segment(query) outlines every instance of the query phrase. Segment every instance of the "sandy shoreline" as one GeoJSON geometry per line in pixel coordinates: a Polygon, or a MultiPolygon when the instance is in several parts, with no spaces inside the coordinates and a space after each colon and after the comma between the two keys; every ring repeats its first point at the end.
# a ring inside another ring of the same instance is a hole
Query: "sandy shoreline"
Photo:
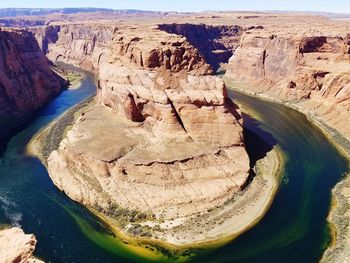
{"type": "Polygon", "coordinates": [[[73,90],[78,89],[81,87],[83,78],[85,78],[81,75],[78,75],[77,77],[70,81],[70,84],[68,88],[69,89],[73,90]]]}
{"type": "MultiPolygon", "coordinates": [[[[175,251],[181,251],[193,248],[199,248],[216,247],[231,241],[236,237],[256,225],[265,214],[269,208],[272,202],[280,184],[280,179],[284,165],[284,157],[282,151],[277,147],[268,153],[265,158],[258,161],[255,168],[256,174],[255,178],[245,190],[234,196],[224,204],[203,215],[189,218],[181,218],[171,222],[166,221],[161,224],[161,231],[155,233],[156,238],[150,238],[134,237],[127,234],[114,223],[112,219],[103,214],[98,213],[94,208],[89,208],[111,227],[116,236],[131,243],[154,244],[175,251]]],[[[84,102],[76,105],[46,127],[36,134],[27,146],[27,152],[32,155],[37,156],[46,166],[46,160],[51,152],[57,148],[61,140],[63,139],[67,129],[74,121],[79,113],[80,109],[84,108],[89,103],[84,102]]],[[[144,225],[151,224],[154,222],[144,222],[144,225]]]]}
{"type": "MultiPolygon", "coordinates": [[[[331,241],[327,249],[326,249],[320,262],[350,262],[350,174],[343,178],[332,190],[332,205],[327,220],[330,225],[331,237],[331,241]]],[[[229,89],[238,91],[258,98],[276,103],[282,104],[304,114],[311,123],[319,128],[320,130],[337,149],[345,157],[350,161],[350,149],[346,146],[343,143],[344,138],[333,129],[323,122],[322,119],[316,116],[311,116],[310,113],[295,105],[289,102],[287,102],[270,97],[262,93],[257,93],[241,88],[245,84],[234,82],[228,78],[224,80],[230,83],[229,89]],[[236,86],[233,89],[232,86],[236,86]]]]}

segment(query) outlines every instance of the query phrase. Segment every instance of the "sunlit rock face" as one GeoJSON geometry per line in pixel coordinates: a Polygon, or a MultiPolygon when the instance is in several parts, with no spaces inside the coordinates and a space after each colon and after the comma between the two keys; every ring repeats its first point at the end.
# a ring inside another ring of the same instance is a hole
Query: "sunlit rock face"
{"type": "Polygon", "coordinates": [[[31,256],[34,250],[37,242],[35,236],[31,234],[25,234],[20,228],[15,227],[8,229],[0,230],[0,253],[1,257],[0,262],[5,263],[43,263],[41,260],[35,259],[31,256]]]}
{"type": "Polygon", "coordinates": [[[211,65],[215,71],[219,69],[221,63],[227,63],[230,57],[231,57],[238,46],[240,38],[244,31],[243,27],[236,25],[213,25],[201,24],[179,23],[174,23],[170,24],[160,24],[157,28],[166,32],[183,36],[195,47],[201,52],[206,59],[207,63],[211,65]]]}
{"type": "Polygon", "coordinates": [[[350,136],[350,89],[349,38],[341,33],[331,32],[324,32],[324,36],[312,35],[293,35],[287,31],[280,35],[274,35],[253,33],[243,36],[240,45],[235,54],[230,60],[226,74],[228,79],[245,83],[247,90],[264,94],[269,97],[293,103],[303,111],[318,115],[325,123],[339,132],[349,140],[350,136]]]}
{"type": "MultiPolygon", "coordinates": [[[[185,37],[164,32],[153,26],[146,28],[137,26],[114,29],[112,38],[105,43],[96,44],[93,52],[87,58],[91,61],[98,78],[97,82],[98,86],[96,102],[83,110],[73,126],[57,150],[52,152],[48,160],[49,173],[55,184],[73,199],[102,212],[118,221],[118,210],[136,211],[152,222],[163,220],[187,220],[194,216],[207,213],[211,209],[226,202],[246,186],[249,172],[249,159],[244,146],[240,111],[227,96],[226,87],[221,79],[212,75],[213,70],[204,57],[185,37]],[[98,45],[98,53],[94,54],[98,45]]],[[[56,44],[60,50],[63,46],[59,37],[55,44],[49,44],[49,54],[54,52],[56,44]]],[[[136,222],[117,224],[126,233],[136,222]]],[[[69,50],[64,54],[76,54],[68,44],[69,50]]],[[[86,59],[78,59],[85,65],[86,59]]]]}
{"type": "Polygon", "coordinates": [[[66,83],[63,79],[50,69],[50,63],[41,51],[32,33],[24,30],[1,30],[0,33],[0,111],[0,138],[7,135],[11,129],[20,125],[29,120],[33,113],[61,91],[66,83]]]}

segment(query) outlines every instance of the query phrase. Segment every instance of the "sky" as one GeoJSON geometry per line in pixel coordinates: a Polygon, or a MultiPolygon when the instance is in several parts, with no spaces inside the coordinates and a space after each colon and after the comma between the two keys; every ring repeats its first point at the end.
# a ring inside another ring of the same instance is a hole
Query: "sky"
{"type": "Polygon", "coordinates": [[[136,9],[143,10],[166,11],[178,11],[185,12],[215,10],[250,10],[254,11],[267,10],[280,10],[303,11],[320,11],[331,12],[350,13],[350,0],[265,0],[57,0],[0,0],[0,8],[12,7],[41,8],[83,7],[96,7],[118,9],[136,9]]]}

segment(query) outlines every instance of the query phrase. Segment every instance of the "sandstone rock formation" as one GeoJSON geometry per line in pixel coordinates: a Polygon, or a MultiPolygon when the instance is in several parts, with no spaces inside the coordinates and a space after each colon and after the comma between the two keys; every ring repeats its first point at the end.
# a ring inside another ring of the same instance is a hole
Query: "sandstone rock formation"
{"type": "Polygon", "coordinates": [[[236,24],[235,26],[219,25],[193,24],[174,23],[170,24],[160,24],[158,27],[159,29],[172,34],[182,35],[194,46],[201,52],[206,59],[207,62],[212,66],[215,71],[220,67],[220,63],[227,63],[229,59],[233,54],[239,43],[239,41],[244,29],[236,24]]]}
{"type": "Polygon", "coordinates": [[[33,251],[35,250],[35,246],[37,242],[35,236],[31,234],[26,235],[20,228],[15,227],[8,229],[0,230],[0,263],[42,263],[42,261],[34,258],[32,256],[33,251]]]}
{"type": "Polygon", "coordinates": [[[11,129],[22,124],[30,118],[32,114],[62,90],[66,82],[50,69],[50,64],[41,51],[32,33],[22,30],[0,30],[0,61],[0,128],[0,138],[6,136],[11,129]]]}
{"type": "Polygon", "coordinates": [[[268,97],[291,103],[302,111],[319,117],[321,122],[336,130],[348,140],[350,140],[350,57],[349,53],[350,47],[349,36],[341,31],[337,33],[329,24],[329,28],[325,27],[324,32],[314,33],[300,32],[294,36],[294,31],[285,30],[276,34],[272,31],[253,31],[243,36],[240,45],[235,54],[230,60],[226,74],[226,78],[244,83],[245,88],[256,93],[261,93],[268,97]]]}
{"type": "Polygon", "coordinates": [[[98,69],[98,63],[104,50],[106,50],[109,42],[112,38],[115,26],[109,25],[101,25],[97,24],[93,25],[89,24],[82,24],[79,23],[75,24],[69,24],[65,25],[61,24],[49,25],[51,26],[32,28],[31,30],[35,35],[40,46],[43,51],[52,62],[63,62],[73,64],[94,72],[98,69]]]}
{"type": "Polygon", "coordinates": [[[86,69],[97,73],[100,62],[106,59],[110,44],[113,39],[113,46],[114,52],[122,57],[125,63],[136,63],[136,66],[151,69],[158,67],[162,67],[177,72],[183,69],[190,71],[197,69],[202,70],[197,74],[208,74],[212,73],[211,67],[205,61],[202,55],[183,37],[168,34],[150,26],[146,30],[139,26],[130,28],[130,26],[121,25],[101,24],[94,25],[81,23],[65,25],[59,24],[50,26],[32,29],[44,53],[46,53],[48,58],[53,61],[60,61],[77,65],[86,69]]]}
{"type": "MultiPolygon", "coordinates": [[[[333,21],[320,17],[307,18],[303,17],[294,17],[294,20],[281,16],[263,22],[263,30],[250,30],[243,35],[239,46],[227,67],[226,77],[229,82],[240,89],[272,99],[285,102],[310,116],[314,122],[318,125],[349,155],[350,149],[350,40],[348,31],[349,21],[333,21]]],[[[336,210],[331,213],[329,220],[335,225],[336,233],[335,241],[325,252],[322,262],[346,262],[349,258],[349,249],[348,226],[349,216],[347,210],[349,206],[348,192],[346,188],[349,184],[349,177],[345,177],[333,190],[333,197],[336,201],[336,210]]]]}
{"type": "Polygon", "coordinates": [[[186,218],[205,214],[205,208],[222,204],[226,196],[219,191],[228,191],[226,197],[231,196],[246,184],[245,160],[232,165],[232,160],[246,157],[240,137],[239,113],[227,98],[222,82],[209,75],[234,52],[226,74],[228,78],[247,83],[246,88],[254,92],[291,103],[303,111],[318,115],[327,126],[349,138],[349,111],[347,82],[348,62],[348,23],[303,15],[239,14],[228,13],[205,13],[189,17],[185,15],[162,17],[162,21],[139,17],[120,17],[108,22],[96,16],[96,23],[87,22],[86,17],[79,22],[56,22],[47,27],[32,29],[44,51],[51,60],[73,63],[94,72],[98,78],[98,105],[93,105],[85,109],[58,149],[51,154],[48,164],[50,173],[56,185],[74,199],[95,208],[116,220],[116,224],[126,231],[141,233],[147,225],[153,236],[159,235],[174,243],[182,237],[173,232],[174,237],[169,239],[169,235],[161,235],[155,224],[168,231],[170,223],[186,225],[186,218]],[[128,218],[121,223],[118,219],[121,215],[128,218]],[[222,130],[227,130],[236,135],[232,137],[222,130]],[[234,175],[229,173],[235,170],[239,171],[234,175]]]}
{"type": "MultiPolygon", "coordinates": [[[[249,169],[249,159],[244,147],[241,118],[239,110],[227,96],[225,85],[221,79],[211,75],[213,71],[202,55],[185,37],[164,32],[153,26],[146,30],[138,25],[131,28],[126,26],[109,30],[108,42],[96,41],[99,30],[80,42],[74,35],[69,45],[63,45],[67,40],[66,36],[71,34],[61,27],[56,42],[48,45],[48,56],[57,57],[57,51],[61,52],[63,59],[71,59],[82,65],[87,65],[87,58],[98,77],[97,103],[82,110],[79,117],[57,150],[53,151],[48,159],[48,171],[56,186],[73,199],[101,212],[110,218],[112,222],[124,232],[131,235],[161,238],[171,243],[178,244],[204,241],[205,236],[191,237],[187,240],[170,233],[175,225],[181,224],[191,228],[190,220],[209,213],[214,208],[223,205],[245,187],[248,181],[249,169]],[[96,44],[86,44],[92,36],[96,44]],[[159,226],[162,221],[165,225],[159,226]]],[[[214,239],[224,233],[219,232],[210,238],[214,239]]]]}

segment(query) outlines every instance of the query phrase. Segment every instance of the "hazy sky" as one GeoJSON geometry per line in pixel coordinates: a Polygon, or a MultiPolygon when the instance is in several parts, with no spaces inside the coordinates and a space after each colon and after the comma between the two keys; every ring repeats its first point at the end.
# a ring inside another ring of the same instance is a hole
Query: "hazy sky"
{"type": "Polygon", "coordinates": [[[44,8],[67,7],[98,7],[118,9],[131,9],[172,11],[194,11],[217,10],[284,10],[307,11],[322,11],[335,12],[350,13],[350,0],[267,0],[0,0],[0,8],[9,7],[39,7],[44,8]]]}

